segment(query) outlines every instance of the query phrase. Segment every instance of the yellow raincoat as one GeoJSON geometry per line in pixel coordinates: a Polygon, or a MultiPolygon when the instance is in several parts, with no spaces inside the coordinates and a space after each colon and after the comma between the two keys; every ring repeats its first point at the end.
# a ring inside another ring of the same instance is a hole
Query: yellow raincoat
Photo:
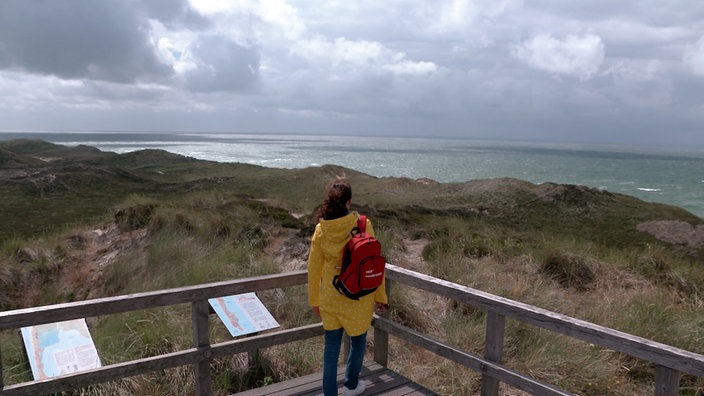
{"type": "MultiPolygon", "coordinates": [[[[349,299],[336,290],[332,284],[333,277],[339,274],[344,248],[351,237],[351,230],[356,226],[359,215],[356,211],[347,215],[333,220],[321,220],[317,225],[312,239],[308,262],[308,293],[309,303],[311,307],[319,306],[324,330],[335,330],[342,327],[349,336],[358,336],[367,331],[371,323],[375,302],[387,304],[388,300],[385,288],[385,279],[380,287],[373,293],[362,297],[358,300],[349,299]]],[[[365,232],[373,236],[374,232],[371,222],[368,218],[365,232]]]]}

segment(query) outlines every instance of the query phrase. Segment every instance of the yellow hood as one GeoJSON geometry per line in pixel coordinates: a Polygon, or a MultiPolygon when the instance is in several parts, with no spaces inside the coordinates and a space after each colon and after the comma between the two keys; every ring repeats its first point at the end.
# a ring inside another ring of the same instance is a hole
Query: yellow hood
{"type": "Polygon", "coordinates": [[[317,236],[321,242],[320,248],[325,256],[334,260],[337,256],[341,259],[344,246],[351,237],[351,231],[356,225],[359,216],[357,212],[352,212],[347,215],[333,220],[321,220],[319,223],[319,233],[317,236]]]}

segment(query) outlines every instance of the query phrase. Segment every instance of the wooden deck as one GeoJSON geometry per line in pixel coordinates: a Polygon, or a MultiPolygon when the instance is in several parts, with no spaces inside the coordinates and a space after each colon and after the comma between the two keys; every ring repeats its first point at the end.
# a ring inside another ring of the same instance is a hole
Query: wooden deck
{"type": "MultiPolygon", "coordinates": [[[[484,355],[463,350],[443,340],[415,330],[384,316],[375,317],[372,324],[374,341],[373,356],[374,363],[367,362],[362,374],[370,389],[363,395],[432,395],[436,394],[383,367],[388,366],[390,337],[409,343],[481,374],[481,395],[498,396],[500,386],[504,384],[532,395],[571,396],[571,392],[541,381],[526,373],[516,371],[502,364],[507,319],[516,320],[524,324],[586,342],[605,351],[616,352],[643,361],[654,369],[654,396],[680,396],[680,378],[685,374],[704,379],[704,355],[688,351],[484,292],[386,263],[387,287],[412,287],[452,301],[456,301],[486,312],[484,355]]],[[[116,363],[89,370],[48,379],[5,385],[3,362],[9,360],[0,358],[0,396],[37,396],[72,391],[102,383],[179,367],[192,369],[195,386],[194,395],[205,396],[214,394],[211,367],[213,360],[244,353],[253,358],[262,349],[324,336],[323,323],[315,323],[214,343],[210,341],[211,325],[209,298],[306,285],[307,273],[304,269],[289,272],[139,293],[0,312],[0,331],[18,331],[23,327],[186,304],[191,304],[192,347],[158,355],[116,363]]],[[[320,373],[246,392],[240,395],[320,395],[322,378],[320,373]]]]}
{"type": "MultiPolygon", "coordinates": [[[[415,396],[428,395],[439,395],[434,392],[424,388],[395,372],[383,367],[377,363],[367,361],[364,365],[359,378],[365,382],[367,387],[362,396],[377,395],[398,396],[411,395],[415,396]]],[[[322,395],[322,371],[313,374],[235,394],[234,396],[306,396],[322,395]]],[[[338,369],[338,384],[340,388],[344,379],[344,365],[338,369]]]]}

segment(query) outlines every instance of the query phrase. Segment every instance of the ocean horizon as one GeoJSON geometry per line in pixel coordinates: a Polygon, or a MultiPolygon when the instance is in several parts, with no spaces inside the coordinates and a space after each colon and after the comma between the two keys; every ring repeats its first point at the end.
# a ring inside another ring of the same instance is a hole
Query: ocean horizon
{"type": "Polygon", "coordinates": [[[414,179],[426,178],[445,183],[463,182],[480,179],[515,178],[538,184],[546,182],[581,185],[636,197],[642,200],[678,206],[700,217],[704,215],[704,148],[600,145],[550,142],[499,141],[439,138],[300,135],[272,134],[81,132],[0,132],[0,140],[20,138],[40,139],[67,146],[88,145],[104,151],[123,153],[144,149],[159,149],[194,158],[219,162],[245,163],[274,168],[296,169],[334,164],[379,177],[404,177],[414,179]]]}

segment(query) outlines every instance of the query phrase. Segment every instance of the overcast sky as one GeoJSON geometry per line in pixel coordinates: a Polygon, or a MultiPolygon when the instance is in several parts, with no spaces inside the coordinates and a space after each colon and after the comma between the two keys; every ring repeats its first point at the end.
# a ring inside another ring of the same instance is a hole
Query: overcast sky
{"type": "Polygon", "coordinates": [[[479,0],[353,0],[325,1],[261,0],[0,0],[0,130],[101,130],[364,134],[390,136],[427,136],[635,144],[704,145],[704,1],[676,0],[479,0]]]}

